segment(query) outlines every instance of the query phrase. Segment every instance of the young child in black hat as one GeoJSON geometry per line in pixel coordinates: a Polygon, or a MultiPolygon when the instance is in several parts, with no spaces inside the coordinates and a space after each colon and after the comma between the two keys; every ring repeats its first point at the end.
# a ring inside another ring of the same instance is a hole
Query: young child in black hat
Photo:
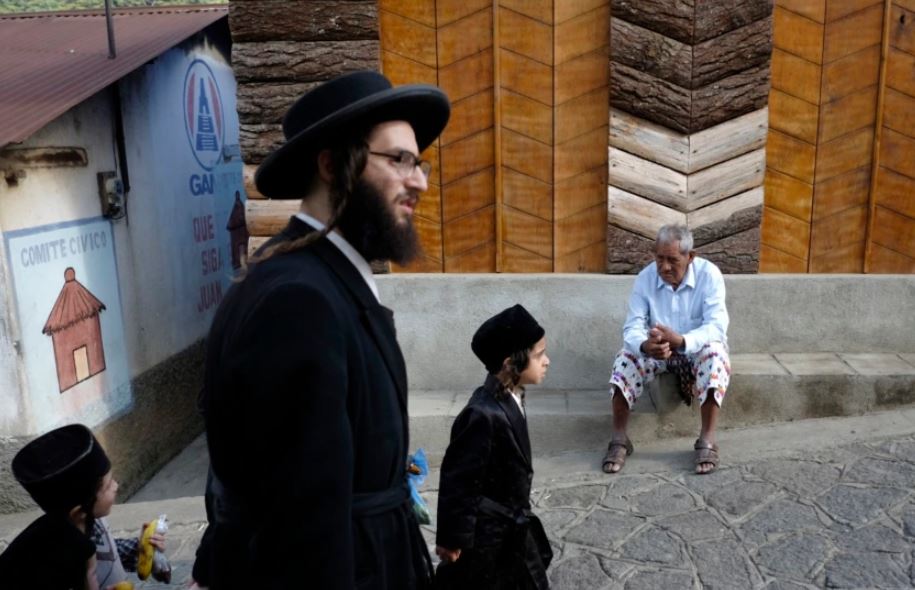
{"type": "MultiPolygon", "coordinates": [[[[57,590],[108,589],[125,580],[126,574],[118,550],[137,551],[137,539],[128,539],[121,547],[112,537],[103,518],[111,512],[119,484],[112,477],[110,460],[91,431],[85,425],[73,424],[56,429],[33,440],[18,452],[11,463],[13,475],[32,497],[45,513],[22,532],[0,556],[0,586],[10,590],[28,589],[57,590]]],[[[164,550],[164,539],[159,535],[151,542],[164,550]]]]}
{"type": "Polygon", "coordinates": [[[546,570],[552,557],[552,551],[539,519],[531,513],[530,494],[533,475],[530,444],[524,404],[525,386],[542,383],[549,365],[544,330],[521,305],[515,305],[484,322],[474,335],[471,347],[488,371],[484,384],[475,391],[467,405],[455,420],[441,470],[438,506],[436,552],[442,560],[436,579],[436,588],[521,589],[548,589],[546,570]]]}

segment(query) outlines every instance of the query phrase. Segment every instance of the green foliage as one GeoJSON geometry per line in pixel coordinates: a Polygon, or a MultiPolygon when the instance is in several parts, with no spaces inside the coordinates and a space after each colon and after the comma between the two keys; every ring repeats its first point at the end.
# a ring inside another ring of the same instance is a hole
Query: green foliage
{"type": "MultiPolygon", "coordinates": [[[[104,9],[106,0],[0,0],[0,13],[18,13],[23,12],[104,9]]],[[[225,4],[229,0],[112,0],[112,7],[143,6],[191,5],[198,4],[225,4]]]]}

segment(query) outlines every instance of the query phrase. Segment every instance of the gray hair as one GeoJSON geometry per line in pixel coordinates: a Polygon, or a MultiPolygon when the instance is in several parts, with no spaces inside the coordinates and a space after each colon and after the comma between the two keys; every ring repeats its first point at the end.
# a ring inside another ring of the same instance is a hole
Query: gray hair
{"type": "Polygon", "coordinates": [[[690,230],[684,225],[671,224],[662,226],[658,232],[655,245],[668,244],[679,242],[679,250],[681,254],[688,254],[693,248],[693,236],[690,230]]]}

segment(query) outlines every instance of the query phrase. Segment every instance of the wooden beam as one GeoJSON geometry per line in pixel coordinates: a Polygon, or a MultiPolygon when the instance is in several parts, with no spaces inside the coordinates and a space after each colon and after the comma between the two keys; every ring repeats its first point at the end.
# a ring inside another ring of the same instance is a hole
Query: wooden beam
{"type": "Polygon", "coordinates": [[[609,169],[608,184],[651,199],[662,204],[686,212],[687,200],[687,179],[685,175],[640,157],[625,152],[614,147],[610,147],[609,152],[608,171],[609,169]]]}
{"type": "Polygon", "coordinates": [[[686,224],[693,232],[697,246],[713,242],[734,234],[759,227],[761,221],[764,197],[763,187],[755,187],[743,193],[691,212],[686,215],[686,224]]]}
{"type": "Polygon", "coordinates": [[[889,48],[890,24],[890,18],[892,7],[892,0],[884,0],[884,13],[877,101],[875,129],[873,143],[870,180],[870,189],[868,195],[868,200],[863,273],[871,272],[870,258],[871,260],[873,235],[876,217],[876,211],[878,171],[880,166],[880,145],[883,133],[883,117],[886,89],[887,63],[889,48]]]}
{"type": "Polygon", "coordinates": [[[271,237],[283,229],[289,221],[290,217],[299,211],[300,201],[295,199],[287,200],[265,200],[248,199],[245,204],[245,215],[250,236],[271,237]]]}
{"type": "Polygon", "coordinates": [[[657,163],[682,173],[689,172],[689,158],[690,140],[688,135],[674,131],[666,127],[635,116],[619,109],[611,108],[609,113],[610,117],[609,142],[611,146],[653,161],[657,163]]]}
{"type": "Polygon", "coordinates": [[[687,197],[684,210],[690,212],[726,198],[762,185],[764,181],[766,154],[765,147],[755,151],[745,154],[690,175],[687,181],[687,197]]]}
{"type": "Polygon", "coordinates": [[[703,130],[689,136],[689,156],[687,172],[692,173],[718,164],[728,159],[765,147],[768,130],[769,111],[766,107],[703,130]]]}
{"type": "Polygon", "coordinates": [[[492,145],[493,160],[495,167],[494,189],[495,203],[495,226],[496,242],[495,255],[496,259],[495,272],[502,272],[505,253],[502,242],[504,237],[502,227],[503,222],[502,217],[505,197],[502,188],[502,69],[500,56],[502,55],[502,37],[500,33],[501,21],[499,17],[499,0],[492,0],[492,73],[493,95],[492,105],[493,111],[493,124],[492,145]]]}
{"type": "Polygon", "coordinates": [[[243,167],[243,180],[245,192],[248,199],[263,199],[265,198],[258,190],[255,184],[255,174],[258,166],[249,164],[245,164],[243,167]]]}
{"type": "Polygon", "coordinates": [[[614,225],[653,240],[661,226],[669,224],[685,224],[687,220],[686,214],[643,197],[626,191],[614,186],[608,186],[608,222],[614,225]]]}

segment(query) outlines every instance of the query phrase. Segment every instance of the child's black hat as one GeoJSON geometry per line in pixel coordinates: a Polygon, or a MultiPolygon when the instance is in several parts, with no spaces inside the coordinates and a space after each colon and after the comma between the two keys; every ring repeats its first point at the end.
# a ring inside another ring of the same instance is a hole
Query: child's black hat
{"type": "Polygon", "coordinates": [[[528,349],[538,342],[545,334],[544,330],[523,306],[516,304],[485,321],[476,332],[473,337],[471,345],[473,351],[486,367],[489,372],[495,374],[501,370],[504,360],[517,351],[528,349]]]}
{"type": "Polygon", "coordinates": [[[111,464],[106,454],[90,430],[82,424],[73,424],[53,430],[31,441],[17,453],[12,462],[12,472],[17,480],[29,493],[38,505],[47,513],[65,513],[92,500],[97,492],[100,479],[110,470],[111,464]]]}

